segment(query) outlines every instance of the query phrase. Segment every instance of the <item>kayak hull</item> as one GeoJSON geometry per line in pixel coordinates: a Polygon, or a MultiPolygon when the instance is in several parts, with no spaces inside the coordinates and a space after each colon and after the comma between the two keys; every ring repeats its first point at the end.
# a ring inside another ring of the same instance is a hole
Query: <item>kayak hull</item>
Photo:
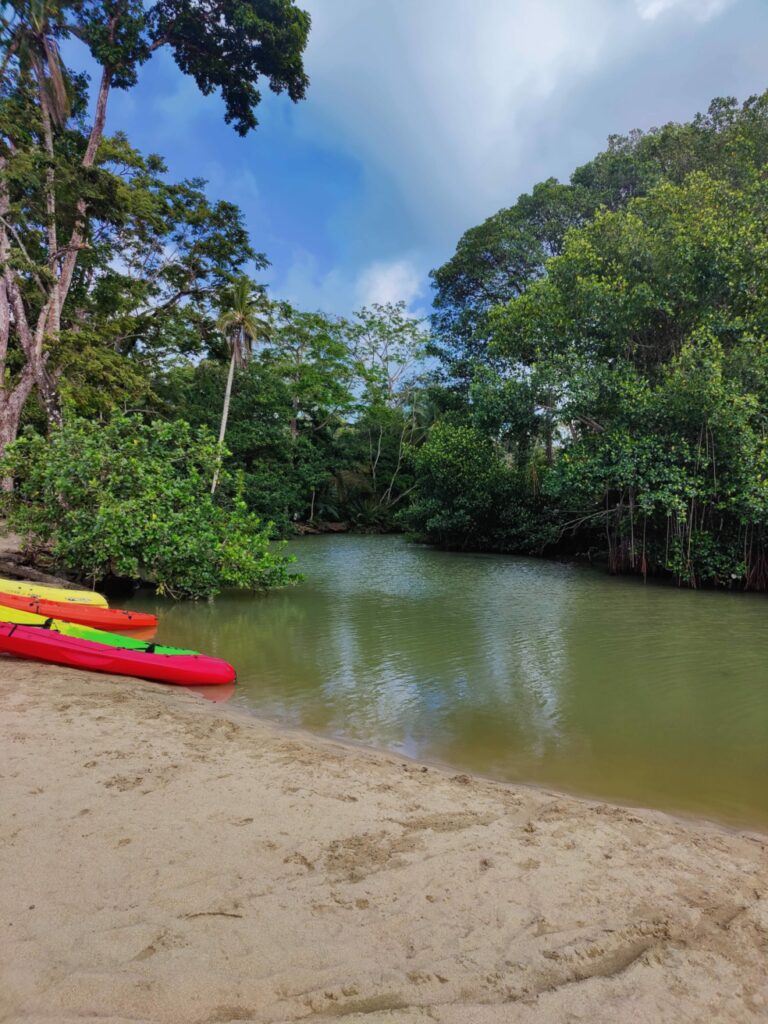
{"type": "Polygon", "coordinates": [[[0,622],[0,651],[20,657],[81,669],[111,674],[131,676],[157,682],[179,685],[222,685],[235,682],[236,676],[234,668],[224,660],[196,654],[166,655],[113,647],[87,640],[64,636],[52,630],[0,622]]]}
{"type": "Polygon", "coordinates": [[[199,654],[197,651],[172,647],[149,642],[151,638],[121,635],[78,624],[65,621],[6,606],[0,604],[0,622],[50,629],[63,635],[95,642],[114,647],[137,650],[147,653],[170,654],[199,654]]]}
{"type": "Polygon", "coordinates": [[[0,578],[0,591],[5,593],[28,598],[36,598],[79,605],[90,605],[104,608],[108,607],[108,602],[102,595],[92,591],[83,591],[64,588],[58,588],[42,584],[0,578]]]}
{"type": "Polygon", "coordinates": [[[0,605],[35,614],[95,628],[116,631],[130,631],[157,627],[157,618],[154,614],[128,611],[117,609],[27,597],[4,592],[1,588],[4,582],[0,586],[0,605]]]}

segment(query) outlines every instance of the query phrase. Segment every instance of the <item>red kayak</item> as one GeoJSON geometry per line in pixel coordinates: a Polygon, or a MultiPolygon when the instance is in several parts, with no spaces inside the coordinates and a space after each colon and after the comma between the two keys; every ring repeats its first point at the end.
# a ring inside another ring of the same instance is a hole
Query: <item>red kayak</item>
{"type": "Polygon", "coordinates": [[[0,605],[41,615],[47,618],[53,618],[115,632],[142,630],[157,626],[157,618],[154,614],[128,611],[90,605],[79,605],[69,602],[59,602],[46,599],[30,598],[18,595],[0,593],[0,605]]]}
{"type": "Polygon", "coordinates": [[[20,657],[44,661],[66,666],[106,673],[133,676],[153,681],[182,685],[219,685],[233,683],[237,676],[234,669],[227,661],[202,655],[164,655],[131,649],[111,647],[96,642],[69,637],[41,627],[16,625],[0,621],[0,651],[20,657]]]}

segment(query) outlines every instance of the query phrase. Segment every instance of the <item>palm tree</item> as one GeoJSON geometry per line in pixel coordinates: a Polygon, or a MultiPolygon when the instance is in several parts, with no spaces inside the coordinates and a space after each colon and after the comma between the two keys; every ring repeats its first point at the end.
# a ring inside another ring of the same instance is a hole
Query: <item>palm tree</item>
{"type": "MultiPolygon", "coordinates": [[[[226,307],[220,315],[217,324],[218,328],[227,340],[230,353],[230,360],[218,440],[220,445],[223,444],[226,432],[235,368],[244,368],[251,354],[253,343],[256,339],[268,337],[271,329],[268,321],[259,316],[268,305],[264,293],[256,289],[247,277],[243,276],[236,280],[226,298],[226,307]]],[[[214,473],[211,490],[211,494],[215,493],[219,476],[220,461],[214,473]]]]}
{"type": "Polygon", "coordinates": [[[0,15],[0,31],[5,52],[0,67],[0,82],[4,79],[7,68],[13,57],[17,58],[23,70],[32,70],[37,82],[44,120],[52,122],[58,128],[65,123],[71,112],[72,89],[67,71],[62,61],[57,40],[54,34],[54,24],[61,20],[61,9],[56,0],[27,0],[16,4],[12,7],[10,16],[0,15]]]}

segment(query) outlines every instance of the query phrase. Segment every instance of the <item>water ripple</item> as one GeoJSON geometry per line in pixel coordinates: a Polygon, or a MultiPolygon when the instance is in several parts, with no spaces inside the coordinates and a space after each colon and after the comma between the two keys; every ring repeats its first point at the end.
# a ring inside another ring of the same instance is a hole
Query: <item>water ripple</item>
{"type": "Polygon", "coordinates": [[[436,552],[389,537],[307,538],[294,545],[306,583],[295,589],[259,596],[228,593],[210,604],[176,605],[149,597],[139,604],[160,611],[162,640],[207,650],[235,662],[239,675],[238,701],[261,713],[295,724],[510,779],[539,782],[600,796],[768,827],[768,635],[765,598],[685,591],[604,576],[588,568],[529,559],[436,552]]]}

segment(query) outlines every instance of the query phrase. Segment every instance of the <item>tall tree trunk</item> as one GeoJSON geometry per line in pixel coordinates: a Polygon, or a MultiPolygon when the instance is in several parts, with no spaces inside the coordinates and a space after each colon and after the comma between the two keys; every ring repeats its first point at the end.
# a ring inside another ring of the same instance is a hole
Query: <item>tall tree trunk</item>
{"type": "Polygon", "coordinates": [[[546,398],[547,404],[546,406],[544,432],[545,432],[545,453],[546,463],[548,467],[552,467],[554,460],[554,426],[553,403],[553,396],[549,393],[546,398]]]}
{"type": "Polygon", "coordinates": [[[62,407],[58,384],[60,375],[49,371],[45,366],[39,375],[37,383],[37,390],[46,413],[49,428],[59,428],[63,426],[63,418],[62,407]]]}
{"type": "MultiPolygon", "coordinates": [[[[15,440],[18,434],[19,423],[23,409],[33,389],[35,382],[34,372],[29,362],[22,371],[20,378],[12,389],[4,388],[0,391],[0,456],[5,450],[6,446],[15,440]]],[[[5,476],[0,481],[0,490],[10,492],[13,487],[13,481],[11,477],[5,476]]]]}
{"type": "MultiPolygon", "coordinates": [[[[225,436],[229,412],[235,365],[235,350],[233,346],[226,386],[218,440],[219,445],[223,444],[225,436]]],[[[218,481],[221,463],[221,458],[219,455],[219,460],[214,473],[211,489],[211,495],[215,493],[218,481]]]]}
{"type": "MultiPolygon", "coordinates": [[[[18,417],[14,413],[14,405],[11,401],[11,393],[7,387],[6,376],[6,360],[10,336],[11,316],[10,298],[8,284],[8,274],[4,273],[0,283],[0,457],[9,442],[15,439],[18,429],[18,417]]],[[[6,162],[4,158],[0,158],[0,265],[6,268],[10,251],[10,241],[6,224],[6,218],[9,212],[10,204],[5,170],[6,162]]],[[[5,477],[0,482],[2,490],[9,491],[12,487],[12,479],[5,477]]]]}
{"type": "MultiPolygon", "coordinates": [[[[53,169],[54,153],[50,114],[43,84],[40,90],[40,100],[43,119],[45,144],[50,163],[46,176],[46,208],[48,224],[49,267],[53,280],[48,299],[35,334],[35,357],[33,361],[36,376],[35,385],[42,401],[50,427],[61,427],[63,420],[58,384],[60,376],[48,369],[44,351],[45,341],[58,341],[61,329],[62,312],[68,295],[80,251],[86,247],[87,203],[82,197],[77,203],[77,213],[68,244],[59,252],[56,231],[56,214],[55,183],[53,169]]],[[[104,132],[107,106],[111,83],[111,68],[103,67],[96,105],[95,117],[81,164],[83,168],[92,167],[104,132]]]]}
{"type": "MultiPolygon", "coordinates": [[[[37,80],[43,132],[43,141],[48,162],[45,179],[46,234],[50,283],[45,283],[36,275],[36,283],[45,298],[34,329],[29,320],[17,273],[11,266],[11,233],[19,243],[22,255],[29,259],[12,226],[8,222],[10,206],[5,175],[5,160],[0,158],[0,303],[0,456],[8,443],[16,438],[23,408],[33,390],[37,387],[51,426],[61,426],[62,418],[58,389],[58,375],[47,367],[46,341],[57,341],[60,333],[62,313],[70,288],[79,253],[86,246],[87,204],[83,197],[77,202],[77,213],[68,244],[60,249],[58,239],[55,182],[55,157],[52,115],[47,93],[45,70],[39,59],[34,68],[37,80]],[[6,358],[11,328],[17,337],[26,362],[14,385],[7,378],[6,358]]],[[[112,72],[106,65],[102,70],[94,120],[82,162],[84,168],[92,167],[104,132],[112,72]]],[[[117,14],[109,22],[109,38],[113,42],[117,19],[117,14]]],[[[12,482],[3,479],[0,486],[7,490],[12,482]]]]}
{"type": "MultiPolygon", "coordinates": [[[[0,457],[4,451],[6,445],[16,439],[22,412],[28,398],[35,386],[41,370],[37,344],[37,332],[33,332],[29,324],[18,281],[9,263],[10,239],[5,220],[8,197],[2,182],[2,166],[0,166],[0,215],[3,219],[0,223],[0,263],[4,268],[0,288],[0,457]],[[26,360],[17,381],[13,385],[8,379],[6,363],[7,350],[10,336],[11,321],[26,360]]],[[[42,311],[38,329],[48,314],[47,302],[42,311]]],[[[9,490],[12,482],[6,479],[0,484],[3,490],[9,490]]]]}
{"type": "MultiPolygon", "coordinates": [[[[5,272],[0,280],[0,395],[5,390],[6,364],[7,350],[10,337],[11,314],[10,300],[5,272]]],[[[6,267],[10,252],[10,241],[6,224],[6,220],[10,207],[10,201],[7,183],[5,176],[6,160],[0,156],[0,267],[6,267]]]]}
{"type": "MultiPolygon", "coordinates": [[[[41,60],[35,60],[33,64],[37,80],[44,144],[47,160],[45,175],[45,185],[46,227],[48,254],[48,268],[52,282],[58,282],[58,237],[56,219],[56,191],[55,158],[53,128],[53,117],[48,97],[46,76],[41,60]]],[[[61,304],[58,286],[54,284],[51,293],[49,312],[48,331],[56,337],[60,329],[61,317],[61,304]]],[[[43,339],[41,335],[40,348],[43,339]]]]}

